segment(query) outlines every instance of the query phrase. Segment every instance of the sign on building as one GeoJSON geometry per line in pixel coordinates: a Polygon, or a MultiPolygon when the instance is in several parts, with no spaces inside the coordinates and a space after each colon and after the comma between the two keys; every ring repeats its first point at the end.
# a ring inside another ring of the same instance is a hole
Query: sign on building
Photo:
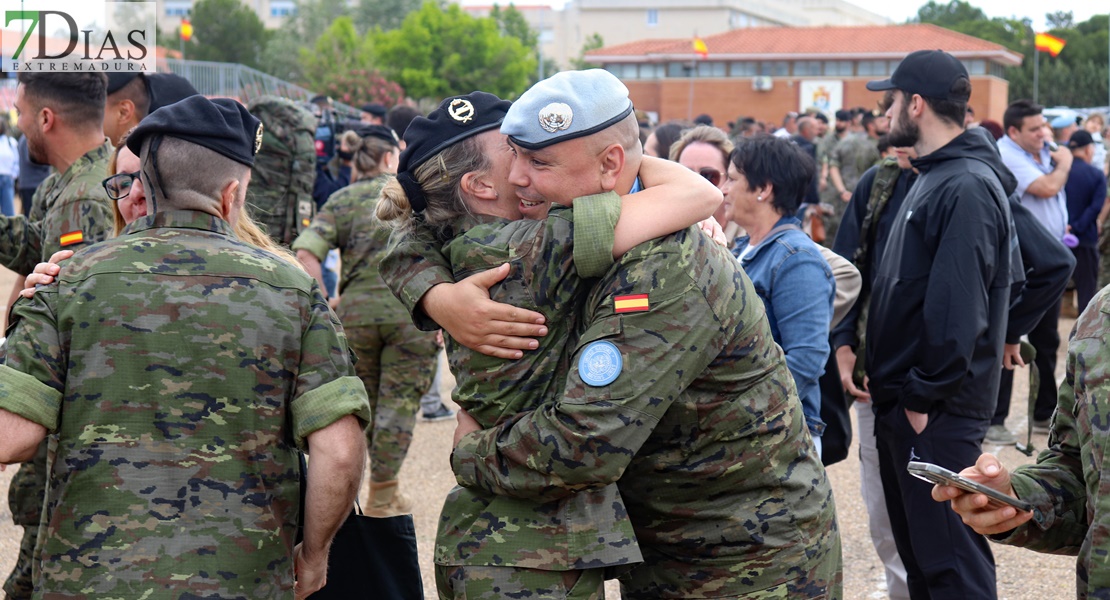
{"type": "Polygon", "coordinates": [[[799,87],[800,92],[799,105],[799,113],[811,108],[816,108],[827,115],[831,115],[836,111],[843,108],[843,82],[838,80],[801,80],[799,87]]]}

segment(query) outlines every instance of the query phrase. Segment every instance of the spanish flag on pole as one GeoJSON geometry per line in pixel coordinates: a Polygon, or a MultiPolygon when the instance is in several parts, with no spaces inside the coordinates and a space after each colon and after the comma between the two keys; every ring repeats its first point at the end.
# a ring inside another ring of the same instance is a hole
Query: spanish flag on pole
{"type": "Polygon", "coordinates": [[[692,43],[693,50],[703,59],[707,58],[708,54],[708,50],[706,45],[704,41],[699,37],[695,36],[692,43]]]}
{"type": "Polygon", "coordinates": [[[1043,33],[1037,33],[1035,36],[1035,46],[1037,51],[1045,52],[1049,53],[1052,57],[1057,57],[1066,44],[1065,40],[1043,33]]]}

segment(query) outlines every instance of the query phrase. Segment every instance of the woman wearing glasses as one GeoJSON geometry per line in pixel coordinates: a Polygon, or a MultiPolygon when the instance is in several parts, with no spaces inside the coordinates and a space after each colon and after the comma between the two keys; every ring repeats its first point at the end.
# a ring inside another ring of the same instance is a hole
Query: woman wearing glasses
{"type": "Polygon", "coordinates": [[[747,235],[737,239],[733,249],[764,303],[774,339],[782,347],[799,395],[810,432],[819,451],[824,424],[820,417],[820,393],[818,380],[824,370],[829,353],[828,333],[833,316],[835,282],[832,270],[816,244],[801,230],[800,223],[794,216],[816,172],[815,161],[789,139],[763,135],[742,141],[732,153],[723,190],[728,218],[745,229],[747,235]]]}
{"type": "MultiPolygon", "coordinates": [[[[723,190],[729,155],[735,147],[725,132],[713,126],[700,125],[685,131],[677,142],[671,147],[669,159],[697,172],[719,189],[723,190]]],[[[728,221],[724,203],[713,216],[724,230],[726,239],[730,245],[734,239],[740,232],[739,226],[728,221]]]]}

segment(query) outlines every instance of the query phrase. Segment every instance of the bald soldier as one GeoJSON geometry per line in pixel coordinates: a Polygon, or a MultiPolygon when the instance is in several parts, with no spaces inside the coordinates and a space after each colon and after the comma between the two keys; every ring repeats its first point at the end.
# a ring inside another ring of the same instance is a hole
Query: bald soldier
{"type": "Polygon", "coordinates": [[[262,137],[260,123],[234,100],[193,97],[152,113],[128,138],[128,148],[142,157],[141,179],[151,214],[132,222],[119,237],[77,252],[55,282],[15,305],[5,365],[0,366],[0,464],[27,460],[47,433],[57,437],[36,560],[35,593],[45,598],[252,597],[302,599],[324,585],[330,541],[352,507],[364,463],[363,427],[369,415],[366,394],[353,372],[347,341],[314,280],[287,260],[238,240],[231,230],[242,210],[252,162],[262,137]],[[298,448],[311,454],[302,507],[298,448]],[[304,513],[303,542],[294,549],[298,515],[304,513]]]}
{"type": "MultiPolygon", "coordinates": [[[[578,332],[563,396],[483,431],[462,412],[451,462],[458,484],[510,497],[548,501],[617,482],[643,555],[644,564],[621,576],[623,598],[727,597],[768,598],[839,598],[842,592],[840,543],[830,485],[805,426],[801,405],[781,351],[773,341],[763,306],[735,259],[693,227],[641,245],[628,252],[602,276],[584,301],[584,328],[578,332]]],[[[635,188],[641,156],[636,122],[626,87],[606,71],[564,72],[537,84],[512,105],[501,127],[515,153],[510,178],[526,210],[602,191],[626,193],[635,188]],[[601,161],[619,153],[619,168],[602,168],[601,161]]],[[[454,335],[452,315],[464,313],[440,256],[426,251],[394,291],[415,310],[416,303],[454,335]]]]}

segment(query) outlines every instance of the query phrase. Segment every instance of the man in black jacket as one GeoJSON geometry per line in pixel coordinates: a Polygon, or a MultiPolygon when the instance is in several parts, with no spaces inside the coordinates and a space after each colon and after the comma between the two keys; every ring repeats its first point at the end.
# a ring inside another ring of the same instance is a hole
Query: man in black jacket
{"type": "Polygon", "coordinates": [[[985,539],[962,524],[958,516],[930,498],[931,485],[914,479],[905,469],[910,460],[924,460],[958,471],[974,463],[995,407],[1012,282],[1011,264],[1016,247],[1004,180],[1012,190],[1015,183],[988,138],[962,129],[971,87],[967,71],[958,59],[942,51],[918,51],[906,56],[889,80],[869,82],[871,91],[890,91],[891,146],[913,146],[919,157],[911,162],[920,174],[896,215],[882,259],[874,276],[866,339],[866,370],[876,417],[876,435],[884,493],[898,550],[906,566],[911,598],[996,598],[994,559],[985,539]]]}

